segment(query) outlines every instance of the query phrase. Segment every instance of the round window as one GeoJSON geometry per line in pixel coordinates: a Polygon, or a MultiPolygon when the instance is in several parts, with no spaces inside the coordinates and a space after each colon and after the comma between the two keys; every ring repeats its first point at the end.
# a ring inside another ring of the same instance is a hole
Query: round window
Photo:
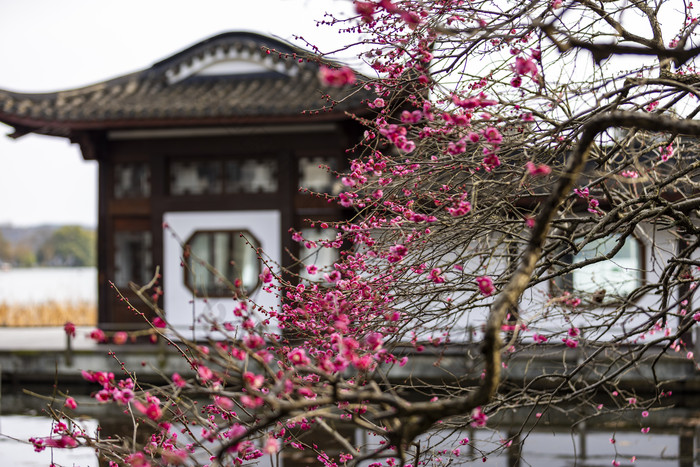
{"type": "Polygon", "coordinates": [[[185,284],[197,297],[228,297],[234,295],[249,295],[258,287],[261,268],[258,253],[261,244],[250,232],[243,230],[219,230],[215,231],[197,231],[185,242],[185,271],[184,278],[185,284]]]}

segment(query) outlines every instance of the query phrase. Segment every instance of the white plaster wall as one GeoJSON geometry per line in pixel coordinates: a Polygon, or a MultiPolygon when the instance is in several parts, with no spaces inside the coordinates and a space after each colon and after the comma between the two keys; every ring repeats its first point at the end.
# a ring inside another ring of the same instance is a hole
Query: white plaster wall
{"type": "MultiPolygon", "coordinates": [[[[198,298],[184,285],[182,263],[182,247],[179,239],[188,239],[196,230],[229,230],[244,229],[252,233],[260,242],[266,259],[273,265],[281,264],[281,236],[280,232],[281,214],[276,210],[258,210],[251,211],[168,212],[164,214],[163,221],[169,228],[164,230],[163,246],[164,250],[164,307],[168,322],[189,339],[194,320],[195,335],[198,339],[209,336],[208,325],[200,319],[208,315],[219,320],[234,321],[232,311],[237,302],[230,298],[198,298]]],[[[258,288],[250,297],[257,305],[268,308],[279,307],[279,299],[273,294],[269,294],[258,288]]]]}
{"type": "MultiPolygon", "coordinates": [[[[590,335],[585,337],[599,339],[604,341],[613,339],[647,321],[660,306],[660,295],[651,290],[628,306],[624,312],[620,311],[619,307],[614,304],[593,308],[585,303],[579,308],[567,314],[570,321],[565,321],[562,317],[552,318],[540,323],[538,330],[544,334],[558,332],[565,330],[572,326],[583,328],[589,326],[611,323],[611,328],[604,328],[595,335],[590,335]]],[[[641,243],[644,251],[642,269],[646,284],[658,283],[661,273],[676,252],[676,238],[667,231],[656,230],[652,224],[641,224],[635,231],[635,236],[641,243]]],[[[527,314],[531,316],[536,315],[549,295],[549,284],[542,283],[524,293],[520,308],[527,310],[527,314]]]]}
{"type": "MultiPolygon", "coordinates": [[[[559,311],[547,314],[547,302],[552,298],[549,282],[541,282],[523,293],[519,306],[520,316],[526,324],[536,321],[538,327],[522,334],[527,342],[535,331],[548,336],[567,331],[572,325],[581,328],[608,323],[612,324],[610,328],[603,327],[595,336],[585,336],[603,340],[610,340],[647,321],[660,306],[660,295],[651,291],[637,300],[622,313],[615,305],[595,307],[585,303],[578,308],[568,311],[564,315],[559,311]]],[[[661,273],[677,250],[677,238],[667,231],[656,230],[651,224],[642,224],[634,234],[641,243],[644,251],[642,268],[646,284],[658,283],[661,273]]],[[[430,323],[450,322],[452,342],[477,341],[481,340],[481,328],[488,314],[489,307],[495,296],[481,298],[480,302],[483,306],[474,307],[469,312],[453,314],[448,320],[448,309],[442,317],[430,323]],[[470,327],[476,332],[471,335],[466,332],[470,327]]],[[[465,272],[487,275],[493,278],[497,277],[506,266],[503,262],[491,263],[485,271],[476,259],[462,264],[465,272]]],[[[419,340],[439,336],[438,332],[421,332],[422,327],[418,323],[414,323],[411,328],[418,334],[419,340]]],[[[458,289],[460,288],[460,274],[453,270],[445,271],[445,278],[458,289]]],[[[468,292],[456,292],[449,295],[456,306],[472,294],[468,292]]],[[[411,303],[399,303],[399,308],[411,309],[411,303]]],[[[436,302],[434,310],[444,309],[444,304],[436,302]]]]}

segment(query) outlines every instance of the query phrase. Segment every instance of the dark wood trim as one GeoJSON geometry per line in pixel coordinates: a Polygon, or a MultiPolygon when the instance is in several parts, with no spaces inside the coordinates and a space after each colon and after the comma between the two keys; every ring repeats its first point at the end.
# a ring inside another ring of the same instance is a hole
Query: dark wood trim
{"type": "Polygon", "coordinates": [[[298,184],[298,171],[295,154],[290,151],[280,152],[279,159],[280,174],[279,179],[279,192],[287,194],[287,196],[282,196],[283,201],[279,206],[281,211],[280,236],[282,245],[281,256],[282,267],[286,269],[291,266],[293,261],[290,254],[296,255],[295,249],[298,246],[294,243],[288,230],[294,227],[294,197],[290,195],[296,192],[298,184]]]}
{"type": "MultiPolygon", "coordinates": [[[[151,176],[151,217],[152,249],[152,263],[155,273],[155,268],[159,267],[160,273],[159,284],[162,288],[165,273],[163,263],[163,237],[164,233],[163,229],[164,203],[167,193],[167,159],[163,156],[157,155],[150,158],[151,176]]],[[[159,299],[159,306],[163,306],[163,296],[161,295],[159,299]]]]}
{"type": "Polygon", "coordinates": [[[151,203],[149,198],[142,198],[128,199],[110,199],[107,210],[109,216],[141,216],[148,217],[151,213],[151,203]]]}
{"type": "Polygon", "coordinates": [[[108,203],[111,196],[109,178],[110,166],[107,161],[98,159],[98,211],[97,244],[98,288],[98,325],[100,326],[112,322],[112,318],[110,302],[109,298],[112,292],[110,287],[108,274],[113,268],[111,264],[113,255],[109,255],[113,250],[112,246],[111,231],[111,219],[108,213],[108,203]]]}
{"type": "Polygon", "coordinates": [[[5,113],[0,113],[0,119],[7,124],[22,130],[22,135],[32,132],[46,135],[67,137],[71,132],[90,131],[104,131],[115,129],[174,128],[197,127],[212,127],[240,125],[307,124],[319,122],[333,122],[347,120],[346,112],[362,115],[368,114],[364,108],[341,111],[323,112],[310,112],[305,114],[244,116],[236,117],[212,117],[200,116],[185,118],[143,118],[104,120],[93,121],[89,120],[59,121],[55,120],[26,117],[5,113]]]}
{"type": "Polygon", "coordinates": [[[285,198],[275,195],[231,195],[227,196],[207,195],[193,196],[169,197],[160,200],[158,206],[154,206],[155,210],[162,212],[201,211],[232,211],[236,210],[241,211],[249,210],[278,209],[285,198]]]}
{"type": "Polygon", "coordinates": [[[212,137],[175,138],[167,139],[109,140],[109,144],[114,157],[113,162],[124,162],[147,161],[154,157],[164,156],[174,160],[200,160],[226,158],[254,158],[277,157],[281,149],[294,152],[297,157],[332,156],[343,158],[342,147],[338,144],[343,138],[339,131],[325,131],[320,133],[308,133],[273,135],[256,134],[252,135],[224,135],[212,137]]]}
{"type": "MultiPolygon", "coordinates": [[[[679,328],[693,321],[693,295],[694,289],[690,287],[690,283],[686,281],[680,283],[678,287],[678,313],[682,309],[686,309],[686,316],[679,316],[679,328]],[[684,306],[680,304],[684,299],[689,302],[684,306]]],[[[685,234],[678,236],[676,247],[677,249],[676,254],[677,258],[680,253],[691,245],[692,241],[692,236],[685,234]]],[[[694,326],[681,335],[681,339],[688,349],[693,349],[694,345],[694,340],[693,335],[695,327],[694,326]]],[[[679,267],[678,275],[680,279],[685,275],[691,275],[690,271],[690,267],[681,263],[679,267]]]]}
{"type": "Polygon", "coordinates": [[[130,216],[126,217],[112,217],[112,232],[137,232],[150,231],[150,218],[147,216],[142,216],[138,217],[134,216],[130,216]]]}

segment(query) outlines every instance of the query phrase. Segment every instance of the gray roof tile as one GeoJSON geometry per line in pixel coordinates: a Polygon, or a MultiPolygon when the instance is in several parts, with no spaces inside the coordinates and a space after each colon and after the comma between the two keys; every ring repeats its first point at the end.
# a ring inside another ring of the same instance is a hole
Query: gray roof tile
{"type": "Polygon", "coordinates": [[[299,60],[299,57],[312,57],[309,53],[279,40],[252,33],[232,32],[210,38],[155,64],[151,68],[79,89],[40,94],[23,94],[0,89],[0,120],[18,128],[48,134],[65,135],[72,130],[153,126],[203,125],[265,120],[271,122],[302,118],[344,118],[344,112],[363,109],[361,101],[370,97],[367,91],[356,87],[332,91],[338,103],[329,109],[329,103],[321,96],[329,92],[318,79],[318,60],[299,60]],[[208,71],[206,67],[223,58],[237,60],[252,71],[234,74],[208,71]],[[303,115],[303,111],[317,111],[322,112],[303,115]]]}

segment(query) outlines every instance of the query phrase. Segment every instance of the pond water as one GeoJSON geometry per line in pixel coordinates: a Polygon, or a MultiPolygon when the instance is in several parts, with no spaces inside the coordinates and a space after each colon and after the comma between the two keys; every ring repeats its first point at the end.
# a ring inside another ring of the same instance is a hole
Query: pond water
{"type": "MultiPolygon", "coordinates": [[[[486,454],[507,434],[496,431],[480,430],[453,434],[454,439],[445,439],[443,444],[451,450],[459,446],[461,452],[457,457],[445,456],[443,462],[452,457],[452,465],[472,465],[468,460],[476,454],[477,464],[489,467],[530,466],[564,467],[577,466],[583,467],[612,465],[613,458],[623,465],[638,467],[662,467],[699,465],[689,458],[683,460],[679,457],[683,444],[689,442],[692,453],[693,437],[671,431],[643,434],[638,432],[626,431],[613,433],[593,430],[585,434],[573,434],[561,427],[556,429],[531,431],[523,440],[521,454],[515,458],[509,458],[507,452],[497,457],[486,454]],[[469,436],[471,441],[466,445],[460,445],[459,440],[469,436]],[[485,460],[479,459],[481,451],[486,455],[485,460]],[[611,435],[617,440],[613,445],[610,441],[611,435]]],[[[0,416],[0,456],[3,465],[23,467],[47,467],[53,463],[64,466],[97,467],[98,461],[94,451],[88,448],[64,449],[50,449],[37,453],[27,441],[29,437],[48,437],[53,427],[48,417],[17,415],[0,416]]],[[[305,465],[318,465],[314,455],[310,457],[304,453],[292,450],[282,455],[279,464],[272,462],[267,457],[260,459],[260,467],[299,467],[305,465]]],[[[80,421],[83,428],[89,433],[94,433],[98,423],[94,418],[80,421]]],[[[358,441],[364,436],[357,431],[358,441]]],[[[366,461],[360,465],[367,466],[371,461],[366,461]]],[[[206,464],[206,456],[200,460],[206,464]]]]}
{"type": "MultiPolygon", "coordinates": [[[[629,428],[604,430],[600,427],[582,432],[573,433],[566,427],[538,427],[529,432],[523,432],[520,437],[520,450],[516,445],[493,456],[492,451],[502,444],[504,439],[513,438],[513,433],[488,428],[455,432],[442,439],[437,450],[445,450],[444,455],[438,455],[444,465],[479,465],[489,467],[523,467],[536,466],[559,467],[597,467],[615,465],[612,461],[617,461],[622,466],[645,467],[683,467],[697,465],[693,460],[694,435],[692,430],[688,431],[675,430],[671,428],[653,427],[652,431],[645,434],[629,428]],[[466,439],[470,440],[463,444],[459,442],[466,439]]],[[[425,446],[426,434],[416,440],[425,446]]],[[[360,466],[368,467],[372,461],[365,461],[360,466]]],[[[370,438],[370,448],[378,448],[379,444],[374,446],[370,438]]],[[[300,462],[293,467],[302,467],[300,462]]]]}
{"type": "MultiPolygon", "coordinates": [[[[52,430],[52,422],[48,417],[17,415],[0,416],[0,457],[2,466],[33,467],[47,467],[53,463],[64,466],[98,467],[97,457],[93,449],[84,447],[73,449],[47,449],[41,452],[35,452],[34,447],[26,441],[31,437],[48,437],[52,430]]],[[[88,433],[94,433],[98,422],[92,418],[79,422],[88,433]]]]}
{"type": "Polygon", "coordinates": [[[38,303],[50,301],[65,302],[88,302],[97,303],[97,269],[91,268],[18,268],[7,270],[0,270],[0,303],[16,304],[23,303],[38,303]]]}
{"type": "MultiPolygon", "coordinates": [[[[562,467],[579,466],[611,466],[613,460],[617,460],[620,464],[638,467],[667,467],[688,465],[681,462],[679,458],[680,435],[672,433],[643,434],[639,432],[606,432],[594,431],[583,434],[579,433],[573,435],[565,431],[538,431],[530,432],[522,443],[519,467],[532,466],[562,467]],[[615,439],[614,445],[609,441],[613,435],[615,439]]],[[[511,465],[506,454],[495,457],[487,457],[486,461],[478,464],[490,467],[504,467],[511,465]]],[[[462,450],[466,453],[474,452],[474,448],[481,448],[487,451],[493,447],[494,440],[487,442],[477,442],[472,446],[462,450]]],[[[505,438],[505,432],[500,434],[505,438]]]]}

